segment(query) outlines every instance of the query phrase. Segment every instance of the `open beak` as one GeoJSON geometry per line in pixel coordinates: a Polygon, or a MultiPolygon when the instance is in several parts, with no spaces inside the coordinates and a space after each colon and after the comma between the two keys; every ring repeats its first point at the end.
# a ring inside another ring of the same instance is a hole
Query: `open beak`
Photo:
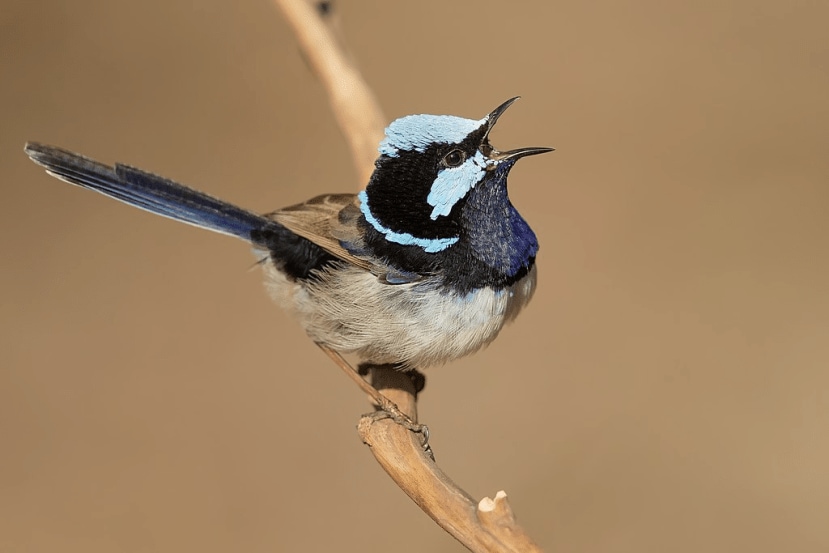
{"type": "Polygon", "coordinates": [[[543,147],[525,147],[504,152],[500,152],[494,149],[488,154],[489,158],[496,161],[513,160],[523,157],[555,151],[553,148],[543,147]]]}
{"type": "Polygon", "coordinates": [[[490,159],[495,161],[516,160],[522,157],[550,152],[555,150],[553,148],[541,147],[530,147],[520,148],[504,152],[501,152],[491,147],[488,142],[488,135],[501,115],[520,97],[513,97],[500,105],[487,116],[486,125],[487,127],[483,139],[481,149],[484,154],[490,159]]]}
{"type": "Polygon", "coordinates": [[[494,127],[497,121],[500,117],[514,102],[520,98],[520,96],[516,96],[506,101],[493,110],[486,118],[486,129],[483,140],[487,139],[489,134],[494,127]]]}

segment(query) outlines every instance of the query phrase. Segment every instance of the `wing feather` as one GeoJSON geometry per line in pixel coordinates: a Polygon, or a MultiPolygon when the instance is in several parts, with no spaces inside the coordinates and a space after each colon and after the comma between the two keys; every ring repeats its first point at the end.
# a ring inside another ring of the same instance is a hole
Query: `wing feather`
{"type": "Polygon", "coordinates": [[[284,226],[296,234],[316,244],[338,258],[378,275],[386,272],[381,265],[374,261],[369,255],[364,256],[357,254],[362,248],[362,239],[354,219],[347,214],[356,210],[359,214],[359,206],[356,194],[328,194],[315,197],[305,202],[281,209],[266,215],[266,217],[284,226]]]}

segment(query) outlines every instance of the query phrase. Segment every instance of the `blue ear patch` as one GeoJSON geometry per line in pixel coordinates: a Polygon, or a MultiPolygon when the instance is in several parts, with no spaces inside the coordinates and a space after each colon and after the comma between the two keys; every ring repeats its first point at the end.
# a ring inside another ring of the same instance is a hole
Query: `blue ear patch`
{"type": "Polygon", "coordinates": [[[430,215],[431,220],[436,220],[438,216],[448,216],[454,205],[482,180],[486,171],[486,158],[479,150],[474,156],[468,159],[459,167],[442,169],[438,174],[433,183],[426,201],[434,208],[430,215]]]}
{"type": "Polygon", "coordinates": [[[440,238],[429,239],[416,237],[408,233],[399,233],[385,227],[375,218],[370,209],[366,192],[362,191],[358,195],[360,202],[360,209],[366,220],[377,231],[385,235],[386,239],[392,242],[403,245],[412,245],[420,247],[427,253],[437,253],[444,250],[458,241],[460,237],[440,238]]]}
{"type": "Polygon", "coordinates": [[[379,153],[391,157],[397,157],[400,151],[417,151],[422,153],[431,145],[437,143],[456,144],[462,142],[469,134],[478,129],[486,122],[486,118],[477,121],[449,115],[410,115],[395,120],[385,130],[386,138],[379,144],[379,153]]]}

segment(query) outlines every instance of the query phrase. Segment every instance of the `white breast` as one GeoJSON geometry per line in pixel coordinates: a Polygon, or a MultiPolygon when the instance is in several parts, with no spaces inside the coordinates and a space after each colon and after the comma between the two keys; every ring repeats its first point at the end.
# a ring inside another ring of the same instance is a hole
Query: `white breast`
{"type": "Polygon", "coordinates": [[[442,363],[472,353],[492,341],[506,322],[512,320],[529,301],[535,289],[536,271],[535,266],[526,277],[505,289],[482,288],[464,296],[439,289],[437,278],[401,285],[391,285],[380,282],[374,275],[356,267],[348,266],[325,272],[318,281],[300,284],[288,280],[268,263],[268,282],[271,293],[281,303],[295,312],[311,338],[343,353],[357,353],[363,360],[375,363],[403,363],[415,369],[442,363]]]}

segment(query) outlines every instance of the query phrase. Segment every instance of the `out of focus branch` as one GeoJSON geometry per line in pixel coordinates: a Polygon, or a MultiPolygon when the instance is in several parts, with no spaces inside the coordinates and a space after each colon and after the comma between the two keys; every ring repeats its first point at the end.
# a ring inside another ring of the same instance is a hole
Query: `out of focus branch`
{"type": "Polygon", "coordinates": [[[351,149],[353,158],[360,177],[360,182],[367,183],[373,170],[378,145],[383,136],[386,120],[374,95],[338,40],[333,28],[333,22],[336,17],[332,2],[325,2],[301,0],[274,0],[281,10],[293,29],[305,55],[327,92],[334,115],[351,149]]]}
{"type": "MultiPolygon", "coordinates": [[[[539,548],[516,522],[504,492],[499,490],[494,499],[485,498],[477,502],[441,471],[423,448],[421,437],[390,418],[369,417],[361,417],[357,430],[382,467],[411,499],[442,527],[469,549],[476,552],[539,552],[539,548]]],[[[372,92],[347,54],[334,29],[335,14],[333,3],[304,0],[274,0],[294,30],[306,57],[327,91],[334,115],[351,148],[354,161],[362,182],[368,182],[386,121],[372,92]]],[[[371,384],[413,421],[417,421],[416,391],[410,378],[405,374],[386,367],[372,367],[371,384]]]]}

